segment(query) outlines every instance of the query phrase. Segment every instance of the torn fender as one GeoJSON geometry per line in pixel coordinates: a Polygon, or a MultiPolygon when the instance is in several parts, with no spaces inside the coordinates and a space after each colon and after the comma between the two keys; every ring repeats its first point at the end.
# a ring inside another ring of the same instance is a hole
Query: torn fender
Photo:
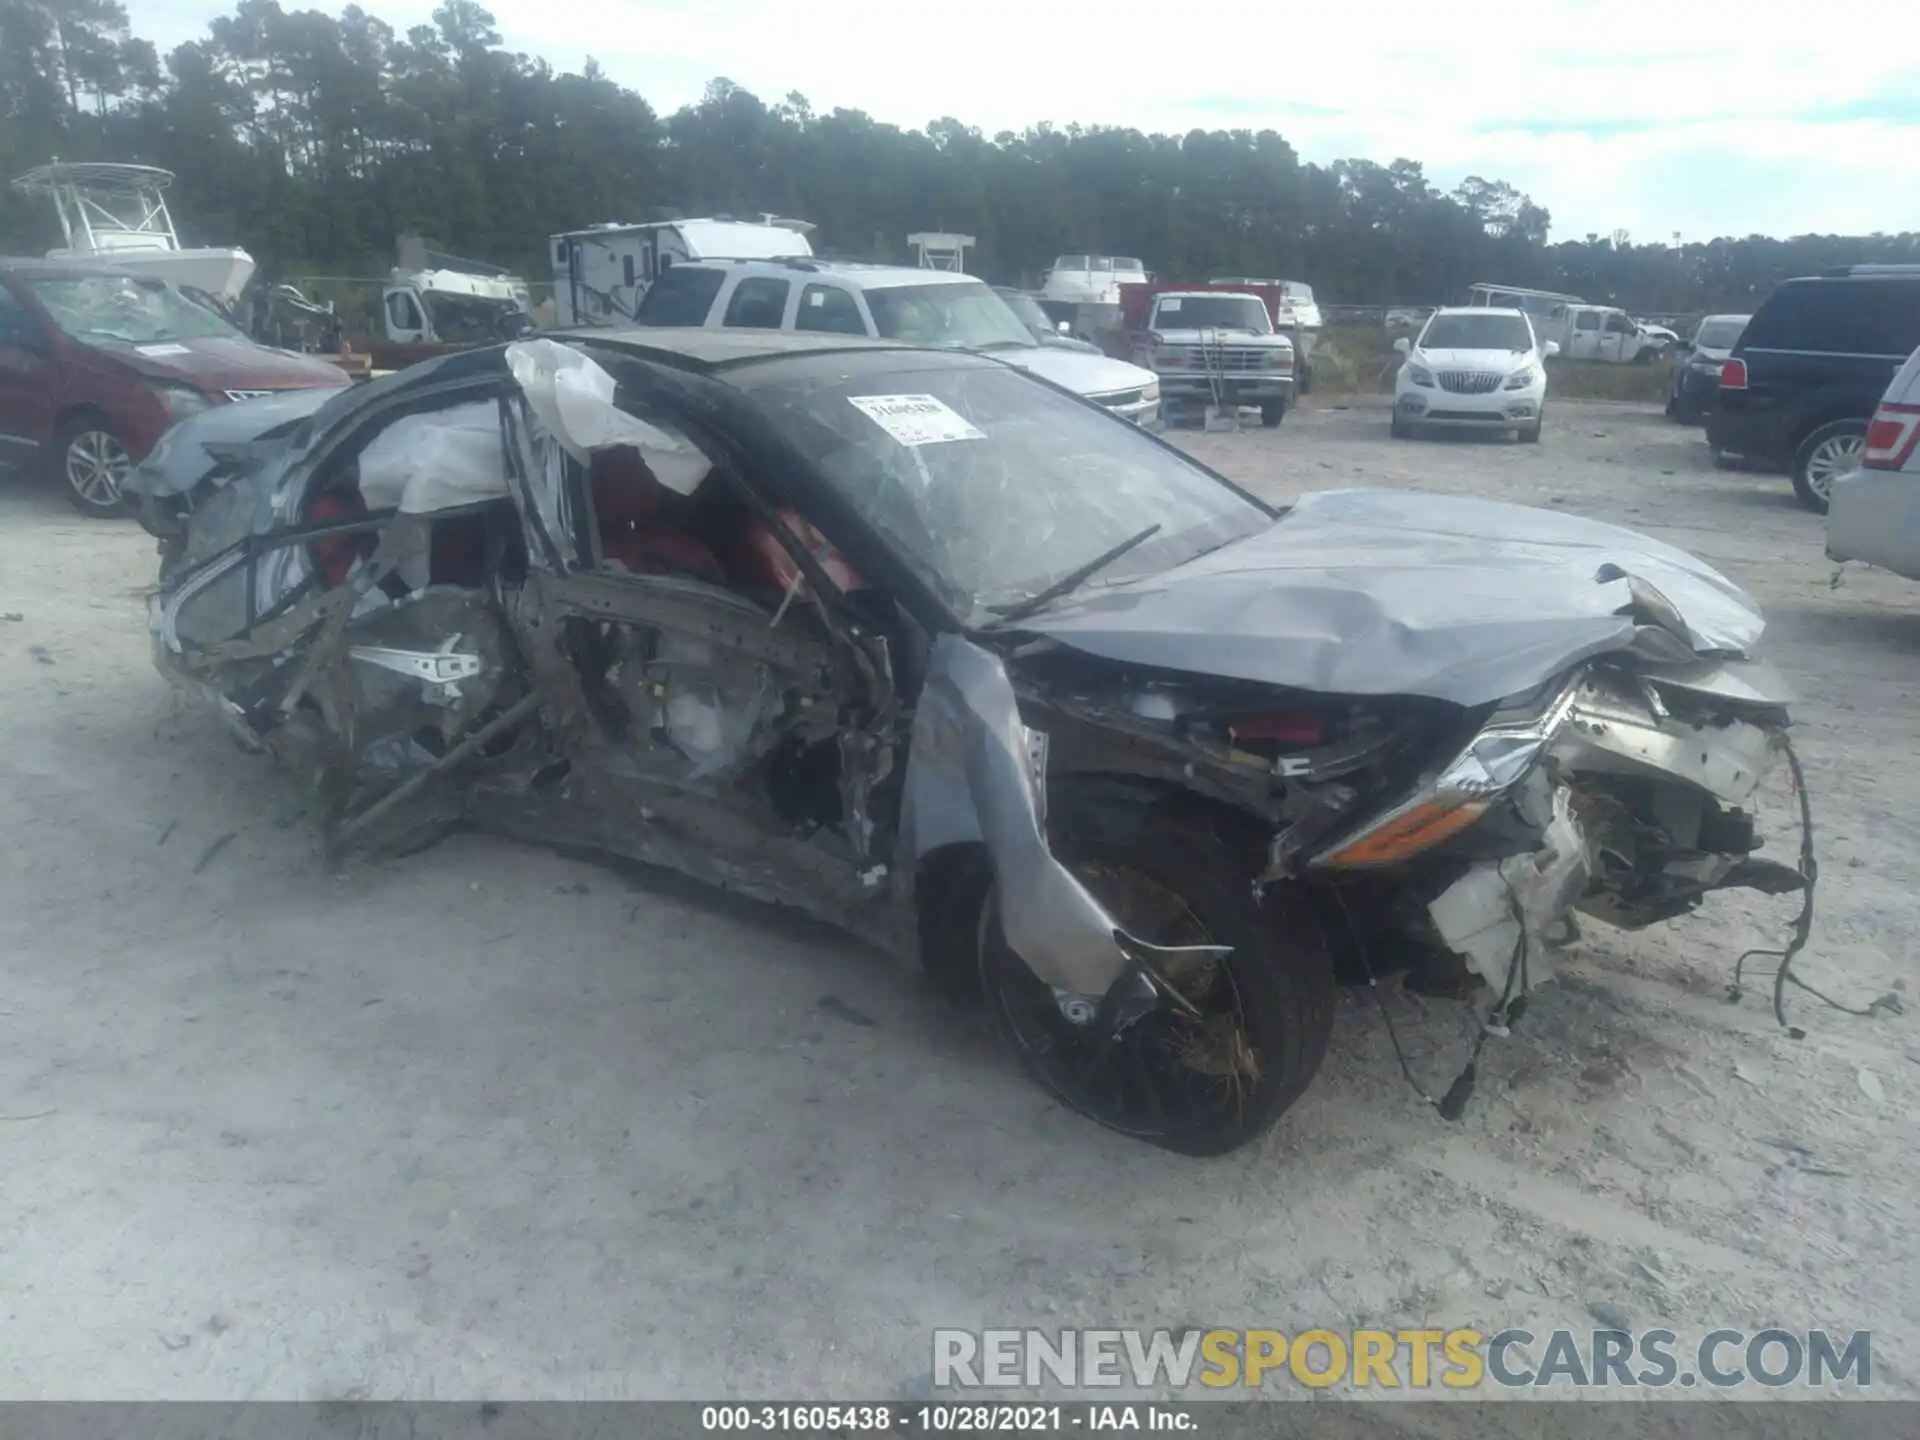
{"type": "Polygon", "coordinates": [[[937,638],[915,714],[902,813],[901,843],[913,860],[956,843],[984,842],[995,870],[1001,923],[1008,943],[1042,981],[1081,995],[1102,995],[1128,967],[1117,922],[1049,850],[1045,837],[1043,738],[1023,725],[1010,679],[999,657],[957,635],[937,638]]]}

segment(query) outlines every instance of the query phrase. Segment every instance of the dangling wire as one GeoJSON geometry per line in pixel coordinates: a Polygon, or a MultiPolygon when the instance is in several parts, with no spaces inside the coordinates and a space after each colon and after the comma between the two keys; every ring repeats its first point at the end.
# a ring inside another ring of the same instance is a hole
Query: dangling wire
{"type": "Polygon", "coordinates": [[[1510,913],[1517,927],[1517,940],[1507,968],[1505,982],[1499,998],[1481,1024],[1468,1060],[1444,1096],[1434,1097],[1416,1077],[1403,1048],[1364,943],[1342,895],[1336,887],[1331,893],[1340,909],[1403,1074],[1421,1100],[1436,1109],[1444,1120],[1458,1121],[1472,1095],[1477,1079],[1477,1062],[1490,1035],[1506,1035],[1513,1020],[1517,1019],[1526,999],[1526,981],[1522,977],[1522,995],[1512,996],[1516,978],[1526,976],[1528,940],[1524,914],[1511,881],[1501,876],[1508,889],[1510,913]]]}
{"type": "Polygon", "coordinates": [[[1868,1019],[1884,1010],[1898,1012],[1901,1008],[1897,994],[1885,994],[1864,1007],[1851,1006],[1830,997],[1792,973],[1792,963],[1810,940],[1819,868],[1814,854],[1813,821],[1803,769],[1790,737],[1783,734],[1781,744],[1787,759],[1800,814],[1801,842],[1797,868],[1803,880],[1801,909],[1794,920],[1789,940],[1783,949],[1752,949],[1739,956],[1728,995],[1729,1003],[1741,1000],[1744,966],[1749,959],[1775,959],[1779,962],[1773,976],[1772,1001],[1776,1021],[1793,1039],[1805,1038],[1805,1030],[1788,1022],[1784,1006],[1785,987],[1790,983],[1838,1011],[1868,1019]]]}

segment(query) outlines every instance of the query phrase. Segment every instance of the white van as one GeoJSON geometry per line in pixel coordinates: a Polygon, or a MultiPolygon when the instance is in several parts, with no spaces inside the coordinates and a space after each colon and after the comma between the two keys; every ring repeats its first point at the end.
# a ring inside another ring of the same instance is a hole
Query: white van
{"type": "Polygon", "coordinates": [[[723,217],[634,224],[611,223],[550,236],[556,324],[561,327],[631,324],[645,290],[662,271],[674,263],[701,259],[810,257],[813,253],[808,236],[816,227],[809,222],[766,215],[755,222],[723,217]]]}

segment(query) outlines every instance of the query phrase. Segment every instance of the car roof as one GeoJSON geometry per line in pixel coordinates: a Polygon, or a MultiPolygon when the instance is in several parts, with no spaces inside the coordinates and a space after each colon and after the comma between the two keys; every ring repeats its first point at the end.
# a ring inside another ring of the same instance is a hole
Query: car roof
{"type": "Polygon", "coordinates": [[[1861,263],[1835,267],[1823,272],[1820,278],[1848,279],[1913,279],[1920,278],[1920,263],[1861,263]]]}
{"type": "Polygon", "coordinates": [[[844,279],[856,288],[873,289],[925,284],[984,284],[979,276],[958,272],[863,262],[825,260],[806,257],[753,258],[749,257],[714,257],[677,262],[676,268],[696,268],[712,266],[759,267],[771,272],[815,273],[844,279]]]}
{"type": "Polygon", "coordinates": [[[637,327],[607,328],[581,327],[546,333],[547,337],[566,342],[608,346],[687,369],[708,370],[758,361],[793,358],[807,355],[877,351],[957,356],[968,353],[941,347],[912,346],[885,340],[823,332],[695,327],[637,327]]]}
{"type": "Polygon", "coordinates": [[[1743,323],[1748,321],[1752,318],[1750,314],[1744,313],[1720,313],[1704,315],[1699,323],[1703,325],[1718,321],[1739,322],[1743,323]]]}
{"type": "Polygon", "coordinates": [[[1480,306],[1460,306],[1458,307],[1441,307],[1433,310],[1428,319],[1456,315],[1477,315],[1488,314],[1527,317],[1527,311],[1512,307],[1480,306]]]}
{"type": "Polygon", "coordinates": [[[1502,284],[1495,282],[1475,282],[1467,287],[1471,291],[1487,291],[1541,298],[1549,298],[1574,303],[1585,303],[1579,297],[1568,294],[1502,284]]]}
{"type": "Polygon", "coordinates": [[[1920,280],[1920,265],[1889,265],[1843,266],[1813,275],[1794,276],[1780,283],[1784,285],[1852,283],[1865,282],[1904,282],[1911,284],[1920,280]]]}

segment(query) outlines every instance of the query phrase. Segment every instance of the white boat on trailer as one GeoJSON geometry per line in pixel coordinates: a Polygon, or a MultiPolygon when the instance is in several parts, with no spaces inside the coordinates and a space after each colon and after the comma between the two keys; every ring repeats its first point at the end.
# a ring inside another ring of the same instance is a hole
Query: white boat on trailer
{"type": "Polygon", "coordinates": [[[202,291],[229,305],[236,302],[256,266],[250,254],[236,247],[189,247],[181,246],[164,194],[175,178],[171,172],[151,166],[102,162],[55,162],[32,169],[11,182],[17,191],[50,197],[58,212],[67,245],[48,252],[48,258],[93,259],[139,273],[152,274],[186,289],[202,291]]]}

